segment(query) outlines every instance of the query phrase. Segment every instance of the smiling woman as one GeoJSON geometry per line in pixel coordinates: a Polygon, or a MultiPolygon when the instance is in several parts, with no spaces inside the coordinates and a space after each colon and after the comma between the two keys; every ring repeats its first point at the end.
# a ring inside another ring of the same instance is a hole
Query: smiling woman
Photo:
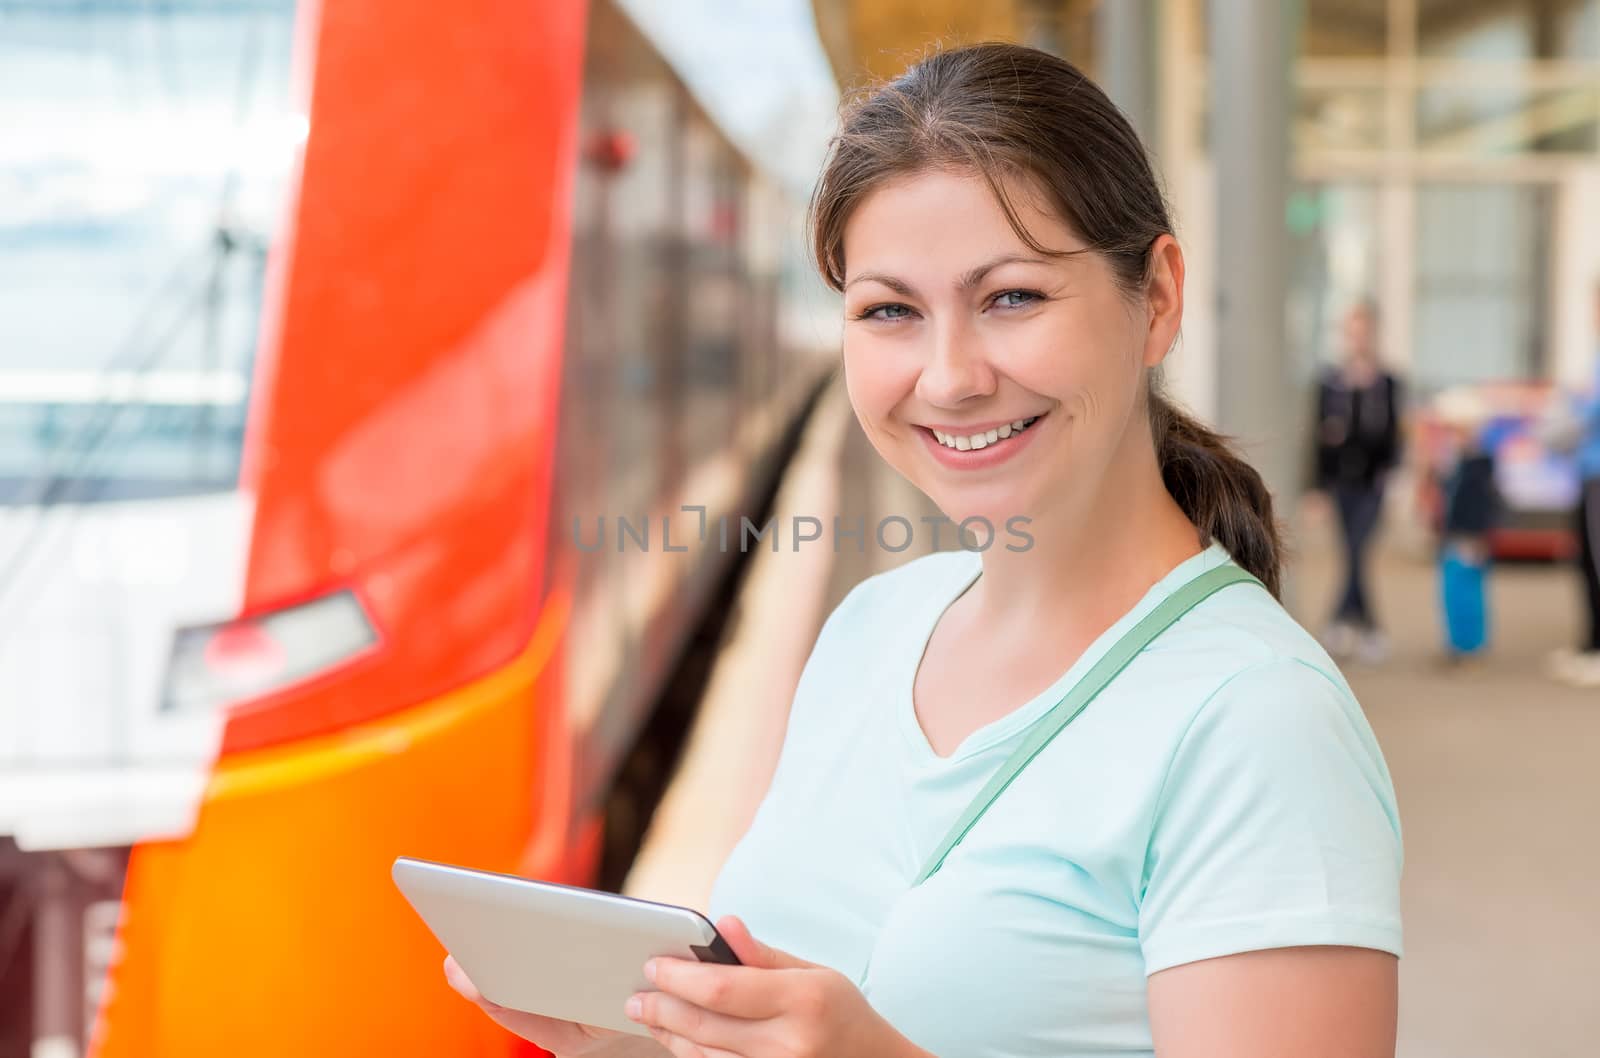
{"type": "MultiPolygon", "coordinates": [[[[1258,474],[1214,434],[1163,397],[1158,372],[1181,327],[1185,265],[1153,173],[1134,132],[1101,91],[1068,63],[1030,48],[992,43],[938,53],[848,107],[812,202],[814,256],[826,279],[844,294],[843,369],[852,407],[877,453],[956,521],[1026,519],[1034,547],[930,554],[860,583],[828,618],[800,679],[773,784],[718,879],[711,906],[742,967],[653,961],[650,990],[628,1008],[672,1055],[963,1056],[1158,1055],[1162,1058],[1373,1058],[1394,1053],[1401,841],[1390,774],[1360,707],[1332,661],[1275,601],[1281,558],[1270,499],[1258,474]]],[[[492,1012],[564,1054],[608,1052],[614,1041],[492,1012]]]]}

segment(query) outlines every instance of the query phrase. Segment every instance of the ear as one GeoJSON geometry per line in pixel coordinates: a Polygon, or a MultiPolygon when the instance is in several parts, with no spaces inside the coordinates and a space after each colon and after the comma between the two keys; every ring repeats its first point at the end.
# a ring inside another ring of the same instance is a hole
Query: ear
{"type": "Polygon", "coordinates": [[[1154,368],[1163,362],[1176,340],[1182,320],[1185,266],[1182,251],[1176,239],[1171,234],[1163,234],[1152,244],[1144,290],[1148,321],[1143,361],[1146,368],[1154,368]]]}

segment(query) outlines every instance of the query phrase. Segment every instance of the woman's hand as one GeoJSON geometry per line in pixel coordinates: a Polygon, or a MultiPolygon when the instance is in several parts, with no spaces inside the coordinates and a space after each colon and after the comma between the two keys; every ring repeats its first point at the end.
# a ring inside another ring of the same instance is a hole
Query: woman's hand
{"type": "Polygon", "coordinates": [[[661,1048],[650,1040],[614,1031],[541,1016],[501,1007],[483,997],[452,957],[446,956],[444,970],[448,983],[460,994],[477,1005],[494,1021],[515,1035],[532,1042],[560,1058],[630,1058],[647,1055],[661,1055],[661,1048]]]}
{"type": "Polygon", "coordinates": [[[929,1058],[872,1009],[856,986],[842,975],[757,942],[738,918],[726,917],[717,926],[744,966],[731,966],[668,958],[653,959],[645,971],[659,991],[637,994],[628,1004],[627,1015],[649,1028],[657,1040],[678,1058],[929,1058]]]}

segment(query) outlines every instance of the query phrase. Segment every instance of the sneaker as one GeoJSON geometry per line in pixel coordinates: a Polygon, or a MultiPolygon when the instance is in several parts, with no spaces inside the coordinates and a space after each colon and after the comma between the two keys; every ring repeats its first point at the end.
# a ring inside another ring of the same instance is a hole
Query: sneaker
{"type": "Polygon", "coordinates": [[[1371,665],[1377,665],[1382,663],[1387,659],[1389,652],[1388,642],[1384,634],[1376,630],[1370,630],[1361,636],[1356,651],[1358,659],[1364,664],[1371,665]]]}
{"type": "Polygon", "coordinates": [[[1559,679],[1562,672],[1570,667],[1581,658],[1583,652],[1571,647],[1561,647],[1547,653],[1545,660],[1546,671],[1553,678],[1559,679]]]}
{"type": "Polygon", "coordinates": [[[1450,673],[1457,674],[1465,672],[1473,672],[1481,668],[1485,662],[1485,652],[1481,650],[1466,652],[1459,651],[1452,649],[1446,649],[1438,659],[1438,667],[1450,673]]]}
{"type": "Polygon", "coordinates": [[[1567,685],[1582,688],[1600,688],[1600,650],[1580,653],[1575,652],[1566,662],[1557,666],[1551,674],[1556,680],[1567,685]]]}
{"type": "Polygon", "coordinates": [[[1355,651],[1357,643],[1357,631],[1351,624],[1341,621],[1334,621],[1324,632],[1321,638],[1324,646],[1331,656],[1337,659],[1346,659],[1355,651]]]}

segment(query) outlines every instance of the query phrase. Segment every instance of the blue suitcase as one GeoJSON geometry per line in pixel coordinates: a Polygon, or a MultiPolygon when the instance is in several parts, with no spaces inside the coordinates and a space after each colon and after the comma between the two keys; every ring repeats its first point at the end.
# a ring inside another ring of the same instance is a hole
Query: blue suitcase
{"type": "Polygon", "coordinates": [[[1457,653],[1475,653],[1484,647],[1487,637],[1486,566],[1466,559],[1453,549],[1447,548],[1441,560],[1441,586],[1447,638],[1450,649],[1457,653]]]}

